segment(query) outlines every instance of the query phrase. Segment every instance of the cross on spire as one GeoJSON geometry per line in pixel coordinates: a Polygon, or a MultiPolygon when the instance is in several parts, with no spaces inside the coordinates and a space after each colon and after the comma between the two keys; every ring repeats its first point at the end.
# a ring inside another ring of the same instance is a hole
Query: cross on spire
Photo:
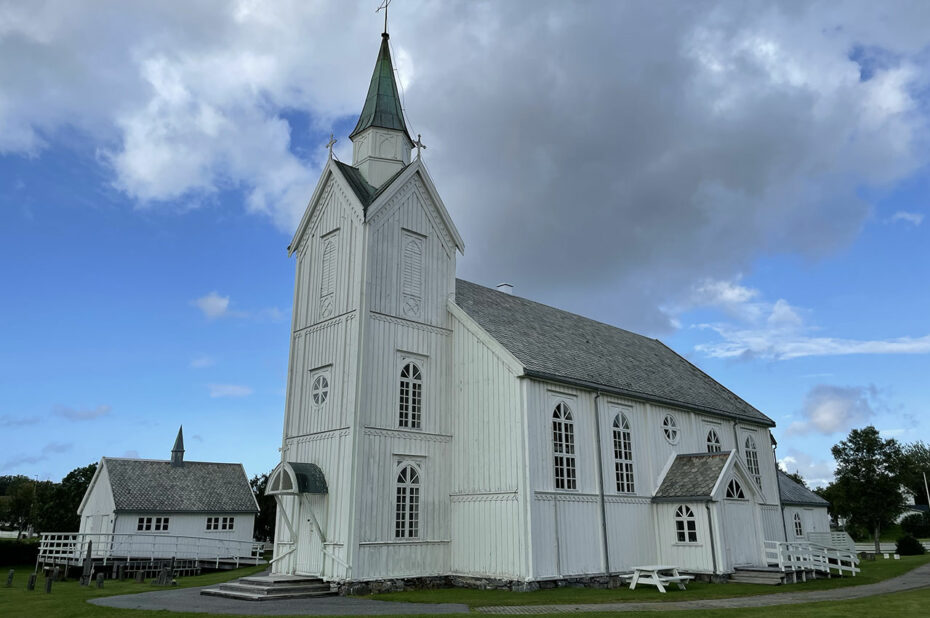
{"type": "Polygon", "coordinates": [[[414,143],[414,145],[417,149],[417,158],[419,159],[421,155],[421,149],[427,149],[426,145],[422,143],[421,138],[421,134],[417,134],[417,139],[414,143]]]}
{"type": "Polygon", "coordinates": [[[381,5],[376,9],[376,13],[381,11],[383,8],[384,12],[384,29],[383,34],[387,35],[387,21],[388,7],[391,1],[392,0],[382,0],[381,5]]]}
{"type": "Polygon", "coordinates": [[[326,145],[324,146],[328,148],[330,158],[334,157],[333,156],[333,146],[338,140],[334,140],[334,135],[335,134],[331,133],[330,139],[326,145]]]}

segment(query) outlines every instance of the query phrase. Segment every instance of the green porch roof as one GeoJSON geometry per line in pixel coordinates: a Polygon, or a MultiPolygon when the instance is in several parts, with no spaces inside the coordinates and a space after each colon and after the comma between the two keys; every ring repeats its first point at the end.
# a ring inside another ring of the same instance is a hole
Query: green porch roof
{"type": "Polygon", "coordinates": [[[413,142],[405,124],[403,112],[394,76],[393,66],[388,41],[389,35],[385,32],[382,36],[382,41],[365,103],[357,124],[349,138],[370,127],[377,127],[402,131],[411,143],[413,142]]]}

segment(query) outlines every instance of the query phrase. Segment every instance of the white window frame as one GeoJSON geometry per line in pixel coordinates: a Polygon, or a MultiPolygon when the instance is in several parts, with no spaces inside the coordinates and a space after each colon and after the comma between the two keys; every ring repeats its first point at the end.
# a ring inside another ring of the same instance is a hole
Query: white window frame
{"type": "Polygon", "coordinates": [[[627,416],[621,411],[614,418],[612,425],[613,448],[615,464],[615,476],[617,493],[635,494],[635,480],[632,445],[633,441],[631,426],[627,416]]]}
{"type": "Polygon", "coordinates": [[[565,401],[559,400],[554,407],[551,418],[553,465],[553,475],[555,490],[577,491],[577,473],[573,415],[570,407],[565,401]]]}
{"type": "Polygon", "coordinates": [[[731,478],[727,485],[725,495],[726,499],[743,500],[747,500],[746,494],[738,480],[735,478],[731,478]]]}
{"type": "Polygon", "coordinates": [[[153,521],[153,517],[149,516],[138,517],[137,526],[137,531],[152,531],[153,521]]]}
{"type": "Polygon", "coordinates": [[[796,538],[804,538],[803,530],[803,526],[802,519],[799,513],[795,512],[793,517],[794,529],[796,538]]]}
{"type": "Polygon", "coordinates": [[[687,505],[682,504],[678,506],[675,512],[675,522],[676,544],[680,544],[695,545],[699,543],[697,532],[696,517],[693,510],[687,505]]]}
{"type": "Polygon", "coordinates": [[[417,358],[402,357],[398,374],[397,422],[397,426],[402,429],[422,430],[423,424],[423,413],[425,374],[423,361],[417,358]],[[411,365],[415,371],[406,372],[411,365]]]}
{"type": "Polygon", "coordinates": [[[746,435],[744,442],[744,457],[747,468],[757,484],[761,489],[762,484],[761,479],[761,471],[758,450],[754,437],[751,435],[746,435]]]}
{"type": "Polygon", "coordinates": [[[420,538],[420,508],[422,492],[422,474],[421,467],[415,462],[408,460],[402,460],[395,468],[394,476],[395,482],[394,539],[400,541],[420,538]]]}
{"type": "Polygon", "coordinates": [[[668,443],[674,445],[678,444],[680,437],[680,429],[675,416],[669,413],[664,416],[661,427],[663,435],[668,443]]]}
{"type": "Polygon", "coordinates": [[[722,452],[722,447],[720,438],[718,433],[714,427],[710,427],[707,432],[706,439],[706,444],[707,452],[712,453],[718,453],[722,452]]]}
{"type": "Polygon", "coordinates": [[[311,406],[316,409],[322,409],[330,399],[332,394],[332,382],[330,374],[330,366],[326,367],[310,370],[310,393],[309,397],[311,406]],[[317,389],[319,380],[325,381],[324,389],[319,391],[317,389]],[[318,396],[322,394],[322,399],[318,396]]]}

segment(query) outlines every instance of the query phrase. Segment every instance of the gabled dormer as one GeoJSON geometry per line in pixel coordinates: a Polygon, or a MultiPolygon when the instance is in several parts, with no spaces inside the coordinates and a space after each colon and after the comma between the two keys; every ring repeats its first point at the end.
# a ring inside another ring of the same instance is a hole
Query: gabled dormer
{"type": "Polygon", "coordinates": [[[349,137],[353,144],[353,166],[357,168],[368,183],[377,189],[409,163],[413,143],[406,126],[402,107],[395,80],[387,33],[383,33],[381,45],[364,106],[356,126],[349,137]]]}

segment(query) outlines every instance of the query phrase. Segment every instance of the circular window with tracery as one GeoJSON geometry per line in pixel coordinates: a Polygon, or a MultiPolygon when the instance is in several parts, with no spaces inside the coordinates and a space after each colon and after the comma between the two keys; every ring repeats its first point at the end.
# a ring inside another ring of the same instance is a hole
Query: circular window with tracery
{"type": "Polygon", "coordinates": [[[315,405],[319,406],[325,403],[328,397],[329,385],[328,381],[325,375],[319,375],[314,380],[312,385],[311,394],[313,402],[315,405]]]}
{"type": "Polygon", "coordinates": [[[662,425],[664,435],[667,441],[672,444],[676,444],[678,440],[679,432],[675,418],[671,415],[666,415],[663,420],[662,425]]]}

